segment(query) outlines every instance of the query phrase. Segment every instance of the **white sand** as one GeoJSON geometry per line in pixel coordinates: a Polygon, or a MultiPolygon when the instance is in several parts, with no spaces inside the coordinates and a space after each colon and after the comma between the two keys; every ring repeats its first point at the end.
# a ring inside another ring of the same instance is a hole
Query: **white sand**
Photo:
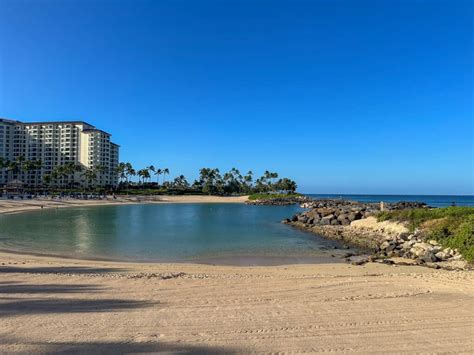
{"type": "Polygon", "coordinates": [[[377,264],[358,266],[343,264],[301,265],[274,267],[231,267],[183,264],[144,264],[84,261],[0,253],[0,353],[21,352],[48,352],[111,353],[168,351],[175,352],[271,352],[398,353],[472,353],[474,334],[474,277],[472,272],[450,272],[418,267],[399,267],[377,264]],[[182,277],[163,279],[169,273],[182,273],[182,277]]]}
{"type": "MultiPolygon", "coordinates": [[[[152,264],[88,261],[7,253],[0,253],[0,353],[63,352],[72,353],[200,352],[205,353],[292,352],[373,353],[474,353],[474,273],[467,271],[445,271],[411,266],[391,266],[371,263],[361,266],[342,264],[299,265],[263,267],[240,267],[182,264],[152,264]]],[[[148,203],[223,202],[242,203],[247,197],[227,198],[200,196],[168,196],[137,201],[122,197],[117,200],[101,201],[0,201],[0,214],[38,209],[41,203],[48,209],[99,204],[148,203]]],[[[372,228],[366,220],[359,228],[372,228]]]]}
{"type": "Polygon", "coordinates": [[[88,206],[107,205],[132,204],[143,203],[244,203],[248,198],[248,196],[227,197],[213,196],[196,195],[174,196],[162,195],[160,196],[118,196],[115,200],[110,196],[103,200],[90,200],[68,199],[57,199],[43,198],[28,200],[12,200],[0,199],[0,214],[5,213],[13,213],[36,210],[43,208],[60,208],[88,206]]]}

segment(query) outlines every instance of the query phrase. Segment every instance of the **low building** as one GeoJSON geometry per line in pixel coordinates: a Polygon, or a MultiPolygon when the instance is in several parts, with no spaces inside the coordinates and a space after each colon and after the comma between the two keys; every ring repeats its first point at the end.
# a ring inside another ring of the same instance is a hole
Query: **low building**
{"type": "Polygon", "coordinates": [[[84,172],[88,170],[96,172],[94,180],[92,184],[96,186],[116,186],[118,182],[118,176],[116,170],[119,159],[119,146],[110,141],[111,134],[96,128],[92,125],[82,121],[34,122],[23,122],[0,118],[0,157],[5,161],[17,161],[42,162],[36,166],[26,168],[22,167],[14,170],[0,167],[0,185],[4,185],[13,180],[23,181],[28,187],[43,186],[47,176],[51,177],[56,167],[73,163],[80,168],[75,172],[66,176],[55,177],[51,184],[61,186],[88,186],[92,182],[86,178],[84,172]]]}

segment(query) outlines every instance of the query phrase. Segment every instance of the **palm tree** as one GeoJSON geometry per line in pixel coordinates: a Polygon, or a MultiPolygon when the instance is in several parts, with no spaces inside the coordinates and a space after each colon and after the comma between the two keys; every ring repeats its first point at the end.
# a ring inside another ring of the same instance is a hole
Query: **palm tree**
{"type": "Polygon", "coordinates": [[[153,165],[149,165],[151,166],[147,167],[148,171],[149,179],[151,174],[149,173],[152,172],[154,174],[156,170],[154,166],[153,165]]]}
{"type": "Polygon", "coordinates": [[[142,184],[146,183],[145,182],[145,179],[150,178],[150,174],[148,169],[147,168],[143,168],[138,171],[138,175],[142,180],[142,184]]]}
{"type": "MultiPolygon", "coordinates": [[[[36,162],[32,160],[25,160],[22,164],[22,168],[25,173],[26,173],[26,177],[28,177],[29,173],[34,170],[36,170],[36,162]]],[[[26,180],[28,180],[27,178],[26,180]]]]}
{"type": "Polygon", "coordinates": [[[116,173],[118,174],[121,184],[122,183],[127,179],[127,164],[123,162],[121,162],[117,165],[116,169],[116,173]]]}
{"type": "Polygon", "coordinates": [[[97,180],[97,173],[96,169],[86,168],[82,174],[81,175],[86,179],[89,189],[91,186],[91,184],[97,180]]]}
{"type": "Polygon", "coordinates": [[[6,158],[2,157],[0,157],[0,173],[3,174],[2,170],[7,168],[9,166],[9,162],[6,158]]]}
{"type": "Polygon", "coordinates": [[[83,168],[83,166],[74,162],[67,162],[63,167],[63,173],[65,178],[67,178],[70,183],[70,187],[72,188],[74,184],[74,177],[76,173],[82,172],[83,168]]]}
{"type": "Polygon", "coordinates": [[[38,177],[40,176],[39,171],[40,170],[42,169],[43,165],[41,160],[35,160],[33,164],[35,172],[35,186],[38,186],[38,177]]]}
{"type": "Polygon", "coordinates": [[[175,178],[172,184],[172,185],[174,188],[184,190],[188,188],[189,186],[189,184],[184,175],[180,175],[180,176],[175,178]]]}
{"type": "Polygon", "coordinates": [[[156,169],[155,174],[157,177],[157,183],[159,186],[159,177],[163,172],[163,170],[161,169],[156,169]]]}
{"type": "Polygon", "coordinates": [[[48,175],[44,175],[43,180],[44,183],[48,186],[50,185],[52,181],[52,177],[51,174],[46,174],[48,175]]]}
{"type": "Polygon", "coordinates": [[[59,186],[63,186],[63,180],[67,177],[68,177],[69,172],[68,171],[68,167],[64,165],[57,165],[53,170],[52,174],[53,180],[59,180],[59,186]]]}
{"type": "Polygon", "coordinates": [[[16,158],[16,161],[18,165],[18,177],[16,177],[20,180],[22,180],[23,176],[22,178],[23,171],[27,161],[26,162],[26,158],[22,155],[21,155],[16,158]]]}
{"type": "Polygon", "coordinates": [[[136,175],[136,171],[133,168],[131,164],[132,163],[126,163],[126,167],[125,171],[126,171],[125,175],[127,176],[127,186],[129,183],[130,177],[136,175]]]}
{"type": "Polygon", "coordinates": [[[250,191],[252,187],[253,177],[253,172],[249,170],[245,176],[244,177],[244,182],[247,192],[251,192],[250,191]]]}
{"type": "Polygon", "coordinates": [[[8,181],[9,181],[13,180],[18,174],[19,169],[19,165],[17,161],[15,160],[12,161],[8,161],[6,169],[7,169],[8,176],[9,174],[8,181]]]}
{"type": "Polygon", "coordinates": [[[164,168],[162,174],[163,172],[163,184],[165,183],[166,179],[166,174],[169,174],[169,170],[168,168],[164,168]]]}

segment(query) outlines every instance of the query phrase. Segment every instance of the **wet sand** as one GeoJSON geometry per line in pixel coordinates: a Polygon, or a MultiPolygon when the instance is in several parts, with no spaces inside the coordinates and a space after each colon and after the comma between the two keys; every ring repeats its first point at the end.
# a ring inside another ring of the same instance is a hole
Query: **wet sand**
{"type": "Polygon", "coordinates": [[[196,264],[146,264],[90,261],[0,253],[0,352],[124,353],[165,351],[187,353],[309,352],[360,353],[472,353],[474,334],[474,277],[472,272],[453,272],[417,267],[387,265],[370,263],[363,266],[355,266],[341,263],[331,264],[254,267],[217,266],[196,264]]]}

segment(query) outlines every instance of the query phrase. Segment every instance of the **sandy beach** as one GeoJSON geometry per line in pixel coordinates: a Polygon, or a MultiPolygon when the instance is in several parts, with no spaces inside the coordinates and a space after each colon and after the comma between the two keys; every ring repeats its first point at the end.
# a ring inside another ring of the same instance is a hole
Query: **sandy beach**
{"type": "Polygon", "coordinates": [[[12,200],[0,199],[0,214],[5,213],[14,213],[44,209],[58,208],[79,207],[107,205],[131,204],[144,203],[244,203],[248,198],[248,196],[225,197],[201,195],[190,195],[174,196],[168,195],[146,196],[130,196],[122,195],[115,198],[111,196],[101,200],[61,199],[42,198],[18,200],[19,199],[12,200]]]}
{"type": "Polygon", "coordinates": [[[186,353],[193,352],[212,353],[284,352],[385,353],[472,353],[474,334],[474,275],[470,272],[451,272],[418,267],[394,266],[370,263],[363,266],[340,264],[299,265],[266,267],[237,267],[183,264],[148,264],[86,261],[5,253],[0,254],[0,352],[128,353],[165,351],[186,353]]]}
{"type": "MultiPolygon", "coordinates": [[[[175,353],[236,353],[267,352],[320,353],[472,353],[474,349],[474,273],[467,271],[445,271],[413,266],[397,266],[374,263],[358,266],[342,263],[249,267],[190,264],[136,263],[83,260],[0,252],[0,352],[112,353],[168,352],[175,353]]],[[[0,201],[0,213],[15,213],[43,208],[59,208],[105,204],[218,202],[243,203],[247,197],[230,198],[199,196],[161,196],[150,198],[120,197],[116,200],[46,200],[0,201]]]]}

